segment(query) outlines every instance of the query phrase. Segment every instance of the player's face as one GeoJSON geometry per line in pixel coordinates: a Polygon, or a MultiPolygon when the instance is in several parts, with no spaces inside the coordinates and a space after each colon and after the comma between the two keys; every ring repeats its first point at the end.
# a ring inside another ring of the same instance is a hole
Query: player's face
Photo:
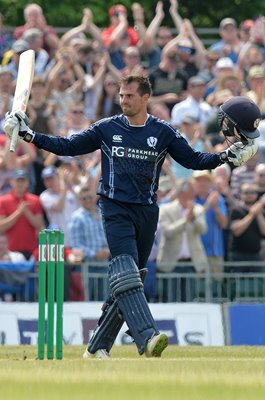
{"type": "Polygon", "coordinates": [[[144,110],[142,109],[146,109],[147,99],[147,95],[145,95],[141,96],[138,92],[138,83],[134,82],[130,83],[131,84],[121,86],[119,96],[120,94],[120,104],[124,114],[125,115],[129,117],[133,117],[139,114],[144,110]]]}

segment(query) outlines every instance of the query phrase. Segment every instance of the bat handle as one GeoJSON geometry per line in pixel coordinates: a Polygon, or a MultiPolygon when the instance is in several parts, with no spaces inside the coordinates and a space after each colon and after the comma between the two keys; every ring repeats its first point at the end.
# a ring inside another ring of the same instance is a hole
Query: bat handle
{"type": "Polygon", "coordinates": [[[12,134],[10,146],[9,151],[11,152],[15,152],[18,139],[19,127],[19,125],[15,127],[12,134]]]}

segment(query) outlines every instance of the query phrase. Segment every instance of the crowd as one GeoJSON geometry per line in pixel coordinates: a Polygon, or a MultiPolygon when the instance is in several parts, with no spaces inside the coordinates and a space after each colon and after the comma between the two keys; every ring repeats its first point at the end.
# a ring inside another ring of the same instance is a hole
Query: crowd
{"type": "MultiPolygon", "coordinates": [[[[245,165],[235,168],[227,163],[211,171],[195,171],[185,169],[169,157],[164,164],[158,192],[160,211],[159,227],[150,260],[159,272],[204,272],[210,270],[218,280],[222,273],[224,261],[265,261],[265,40],[265,17],[237,22],[231,17],[220,20],[219,33],[221,39],[206,48],[189,20],[181,18],[177,0],[170,0],[169,12],[177,32],[176,36],[163,23],[164,15],[163,2],[158,1],[154,18],[147,26],[141,4],[134,3],[131,10],[134,22],[133,26],[129,25],[126,8],[119,3],[108,10],[109,26],[103,30],[94,24],[92,10],[85,8],[80,24],[59,37],[53,27],[48,25],[40,5],[30,4],[24,8],[25,24],[16,28],[12,36],[5,33],[3,17],[0,13],[0,234],[7,243],[6,252],[0,253],[0,261],[20,256],[27,261],[35,257],[38,244],[38,232],[45,227],[64,230],[67,261],[74,264],[71,300],[84,300],[84,295],[80,279],[80,263],[90,261],[92,271],[106,272],[106,267],[93,266],[94,261],[108,261],[110,255],[106,242],[98,204],[96,190],[101,173],[99,152],[75,157],[58,157],[23,141],[19,142],[15,153],[9,153],[9,140],[3,130],[4,115],[11,110],[20,54],[28,49],[34,49],[36,56],[35,73],[27,112],[31,129],[51,135],[70,136],[81,131],[99,119],[120,113],[119,96],[119,79],[129,74],[148,76],[153,90],[149,105],[149,112],[177,128],[192,146],[199,151],[215,152],[228,148],[224,137],[220,132],[217,119],[219,106],[232,97],[240,95],[248,96],[259,106],[263,118],[260,124],[259,152],[245,165]]],[[[250,265],[243,272],[252,271],[250,265]]]]}

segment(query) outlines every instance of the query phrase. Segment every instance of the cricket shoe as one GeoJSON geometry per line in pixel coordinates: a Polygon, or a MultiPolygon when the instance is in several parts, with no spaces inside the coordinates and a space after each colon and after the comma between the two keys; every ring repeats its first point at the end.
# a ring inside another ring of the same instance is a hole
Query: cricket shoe
{"type": "Polygon", "coordinates": [[[83,355],[83,359],[91,359],[95,358],[100,359],[109,359],[110,357],[109,353],[104,349],[101,349],[97,350],[94,354],[88,352],[87,348],[83,355]]]}
{"type": "Polygon", "coordinates": [[[161,357],[162,352],[163,352],[168,345],[168,337],[166,334],[160,333],[160,334],[153,336],[147,343],[145,350],[145,356],[149,358],[150,357],[161,357]]]}

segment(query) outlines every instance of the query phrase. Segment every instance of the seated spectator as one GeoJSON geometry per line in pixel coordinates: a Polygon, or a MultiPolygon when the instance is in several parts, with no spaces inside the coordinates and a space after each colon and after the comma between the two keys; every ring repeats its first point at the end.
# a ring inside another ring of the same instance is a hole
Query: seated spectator
{"type": "Polygon", "coordinates": [[[32,28],[38,28],[42,33],[42,38],[43,42],[41,47],[45,49],[49,54],[51,56],[53,56],[58,47],[59,41],[58,37],[54,28],[47,24],[42,8],[36,3],[32,3],[27,5],[24,9],[24,16],[25,24],[16,28],[13,35],[15,40],[20,39],[25,31],[32,28]]]}
{"type": "Polygon", "coordinates": [[[207,226],[207,231],[202,236],[202,240],[210,266],[210,271],[218,281],[223,271],[224,255],[225,254],[223,229],[227,228],[228,220],[228,213],[224,198],[217,191],[214,186],[214,176],[208,171],[194,171],[193,176],[195,183],[195,191],[196,195],[195,202],[203,206],[205,211],[207,226]]]}
{"type": "Polygon", "coordinates": [[[238,34],[238,30],[236,21],[232,18],[225,18],[221,20],[219,27],[219,34],[222,40],[220,40],[210,46],[210,49],[218,51],[221,57],[229,57],[235,65],[237,62],[239,53],[241,49],[243,44],[240,39],[238,34]]]}
{"type": "Polygon", "coordinates": [[[240,40],[244,43],[248,42],[250,39],[250,33],[252,28],[254,24],[254,21],[251,19],[248,19],[241,21],[239,26],[239,30],[238,31],[240,40]]]}
{"type": "Polygon", "coordinates": [[[11,111],[13,102],[14,85],[12,72],[8,70],[8,68],[0,66],[0,135],[4,133],[2,125],[5,115],[7,111],[11,111]]]}
{"type": "Polygon", "coordinates": [[[44,228],[43,211],[40,202],[39,197],[28,192],[29,180],[27,173],[21,169],[16,169],[13,173],[11,183],[12,188],[11,192],[0,197],[0,231],[6,233],[8,241],[8,247],[10,251],[17,251],[23,254],[26,259],[30,259],[34,250],[38,245],[38,232],[44,228]]]}
{"type": "MultiPolygon", "coordinates": [[[[265,236],[265,221],[264,212],[265,198],[263,194],[258,200],[258,188],[254,181],[249,183],[243,183],[240,187],[239,195],[240,195],[241,204],[232,209],[230,217],[231,241],[231,250],[229,254],[229,261],[251,261],[261,261],[260,253],[262,236],[265,236]]],[[[230,272],[260,272],[260,268],[250,265],[245,267],[235,268],[231,267],[230,272]]]]}
{"type": "MultiPolygon", "coordinates": [[[[93,261],[108,261],[110,254],[106,240],[100,211],[97,205],[98,197],[94,191],[90,189],[86,183],[85,185],[81,186],[78,196],[80,207],[71,216],[68,225],[70,243],[70,247],[74,250],[78,249],[80,251],[82,261],[86,261],[89,262],[89,266],[88,273],[103,273],[107,274],[108,268],[107,266],[93,266],[93,261]]],[[[90,278],[89,283],[89,300],[103,300],[109,292],[104,290],[104,282],[100,279],[97,278],[93,279],[90,278]],[[98,284],[96,289],[94,284],[98,284]]]]}
{"type": "Polygon", "coordinates": [[[250,89],[250,85],[248,79],[249,71],[252,66],[256,66],[257,65],[261,66],[262,65],[264,61],[264,57],[263,56],[262,51],[257,45],[253,44],[248,47],[240,65],[239,66],[242,76],[243,84],[245,85],[246,89],[250,89]]]}
{"type": "Polygon", "coordinates": [[[125,65],[125,67],[120,70],[121,76],[134,75],[138,75],[145,76],[147,75],[147,71],[145,70],[141,64],[141,57],[139,49],[135,46],[130,46],[123,50],[123,57],[125,65]]]}
{"type": "Polygon", "coordinates": [[[204,93],[206,85],[204,80],[200,76],[195,76],[188,79],[188,95],[186,99],[178,103],[173,107],[171,115],[171,122],[176,128],[180,129],[184,117],[190,116],[194,118],[200,124],[205,125],[211,116],[212,114],[212,108],[204,99],[204,93]]]}
{"type": "Polygon", "coordinates": [[[215,50],[207,49],[205,53],[205,57],[204,61],[200,66],[198,74],[200,76],[204,79],[207,84],[212,80],[215,78],[215,72],[216,64],[220,57],[219,53],[215,50]]]}
{"type": "MultiPolygon", "coordinates": [[[[161,205],[159,222],[161,235],[157,259],[158,265],[157,267],[159,271],[164,272],[190,273],[207,271],[208,267],[208,263],[201,236],[207,229],[203,206],[194,203],[195,195],[192,182],[187,180],[180,183],[177,189],[177,198],[171,202],[161,205]]],[[[195,283],[194,278],[182,278],[181,293],[176,293],[177,286],[173,286],[173,292],[174,298],[170,301],[192,301],[195,295],[194,290],[195,283]]]]}
{"type": "Polygon", "coordinates": [[[256,183],[257,187],[258,195],[258,199],[264,195],[265,195],[265,163],[260,163],[256,165],[255,170],[255,177],[254,182],[256,183]]]}

